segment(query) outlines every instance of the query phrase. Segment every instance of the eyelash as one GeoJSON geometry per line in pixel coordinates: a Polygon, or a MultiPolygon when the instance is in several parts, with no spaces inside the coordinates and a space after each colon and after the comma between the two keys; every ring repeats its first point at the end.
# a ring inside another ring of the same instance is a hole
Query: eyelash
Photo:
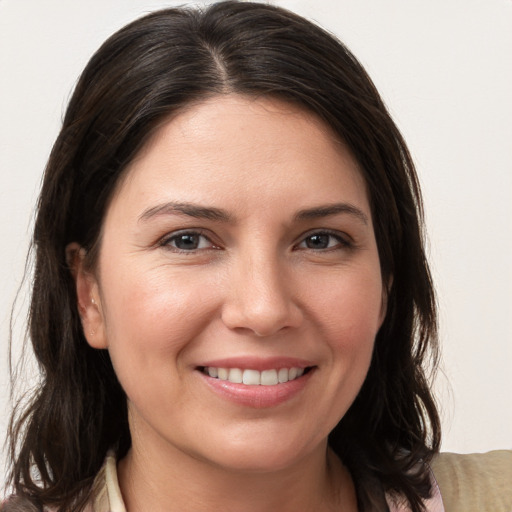
{"type": "Polygon", "coordinates": [[[159,245],[163,247],[169,248],[175,252],[183,254],[193,254],[198,251],[215,249],[215,250],[220,248],[214,244],[209,237],[204,234],[201,230],[183,230],[185,231],[175,232],[170,235],[162,239],[159,245]],[[208,241],[209,247],[196,247],[192,249],[183,249],[176,246],[170,245],[179,239],[187,236],[193,238],[191,237],[196,237],[201,238],[208,241]]]}
{"type": "MultiPolygon", "coordinates": [[[[198,251],[211,250],[217,250],[221,247],[215,245],[207,235],[201,230],[185,230],[183,231],[175,232],[161,240],[160,246],[169,248],[175,252],[183,254],[193,254],[198,251]],[[191,249],[184,249],[172,244],[181,238],[187,236],[191,238],[199,238],[208,241],[208,247],[200,247],[201,240],[198,241],[198,246],[191,249]]],[[[315,252],[323,252],[340,250],[353,248],[353,242],[348,239],[348,236],[344,236],[338,232],[327,230],[317,230],[302,236],[299,243],[295,245],[294,250],[311,250],[315,252]],[[308,239],[310,240],[314,237],[329,237],[328,246],[324,248],[302,247],[300,246],[307,243],[308,239]],[[336,242],[333,246],[329,246],[333,238],[336,242]]]]}
{"type": "Polygon", "coordinates": [[[319,230],[308,233],[304,236],[302,236],[301,240],[296,247],[301,250],[303,249],[306,250],[308,249],[317,252],[321,252],[334,251],[344,249],[348,249],[353,248],[354,245],[347,235],[344,235],[339,232],[335,231],[325,230],[319,230]],[[337,243],[333,246],[320,249],[315,249],[310,247],[306,247],[302,248],[301,245],[306,243],[307,240],[315,236],[320,237],[325,236],[335,240],[337,243]]]}

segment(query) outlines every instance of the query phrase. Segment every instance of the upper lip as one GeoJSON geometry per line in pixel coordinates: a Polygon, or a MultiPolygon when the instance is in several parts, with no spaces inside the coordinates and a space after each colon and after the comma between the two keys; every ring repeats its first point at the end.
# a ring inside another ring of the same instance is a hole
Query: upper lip
{"type": "Polygon", "coordinates": [[[313,362],[304,359],[291,357],[273,357],[269,358],[253,357],[230,357],[228,358],[218,359],[207,361],[198,366],[202,368],[205,367],[228,368],[250,369],[262,371],[271,369],[290,368],[305,368],[315,366],[313,362]]]}

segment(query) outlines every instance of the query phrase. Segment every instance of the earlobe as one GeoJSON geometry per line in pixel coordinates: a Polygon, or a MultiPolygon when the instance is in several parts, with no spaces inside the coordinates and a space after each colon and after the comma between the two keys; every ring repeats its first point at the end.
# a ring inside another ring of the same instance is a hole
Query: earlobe
{"type": "Polygon", "coordinates": [[[93,273],[86,268],[85,263],[86,251],[78,243],[71,243],[66,248],[66,260],[70,271],[75,282],[78,312],[80,317],[85,338],[90,346],[97,349],[104,349],[108,348],[103,314],[97,280],[93,273]]]}

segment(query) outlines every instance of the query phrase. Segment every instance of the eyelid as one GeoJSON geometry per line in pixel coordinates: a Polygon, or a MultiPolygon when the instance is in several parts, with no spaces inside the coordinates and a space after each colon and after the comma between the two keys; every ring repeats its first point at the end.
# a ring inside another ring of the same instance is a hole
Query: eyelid
{"type": "Polygon", "coordinates": [[[211,233],[201,228],[184,228],[168,233],[159,239],[157,245],[178,253],[191,253],[214,249],[220,249],[220,245],[214,242],[212,239],[211,233]],[[206,248],[202,248],[186,250],[171,246],[170,242],[178,237],[185,235],[191,235],[205,238],[210,244],[210,246],[206,248]]]}
{"type": "MultiPolygon", "coordinates": [[[[214,249],[217,250],[222,248],[220,244],[214,241],[214,237],[210,231],[202,228],[185,228],[173,231],[166,234],[159,239],[156,244],[157,246],[167,248],[173,252],[190,254],[201,251],[205,251],[214,249]],[[185,250],[177,247],[173,247],[169,242],[183,235],[190,235],[204,237],[209,243],[209,247],[185,250]]],[[[320,252],[335,251],[335,250],[353,248],[355,245],[353,238],[345,232],[326,228],[314,228],[300,235],[294,245],[293,250],[299,250],[306,249],[320,252]],[[304,243],[308,237],[315,235],[326,235],[335,238],[339,243],[334,246],[323,249],[301,248],[300,245],[304,243]]]]}
{"type": "Polygon", "coordinates": [[[331,247],[324,249],[318,249],[304,248],[309,250],[318,251],[327,251],[334,250],[342,248],[353,248],[355,245],[353,238],[345,232],[329,229],[316,228],[302,234],[293,248],[303,249],[298,246],[306,241],[307,238],[316,235],[327,235],[332,237],[339,241],[339,246],[331,247]]]}

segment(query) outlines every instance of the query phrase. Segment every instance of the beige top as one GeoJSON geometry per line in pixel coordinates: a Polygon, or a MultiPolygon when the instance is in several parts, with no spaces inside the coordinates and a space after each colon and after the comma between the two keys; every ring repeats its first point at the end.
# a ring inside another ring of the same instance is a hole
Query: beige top
{"type": "MultiPolygon", "coordinates": [[[[502,450],[481,454],[462,455],[449,453],[438,454],[432,462],[434,496],[425,502],[427,512],[512,512],[512,451],[502,450]]],[[[109,454],[103,467],[95,481],[95,499],[93,505],[87,508],[87,512],[126,512],[118,482],[115,455],[109,454]]],[[[391,512],[406,512],[408,508],[395,502],[388,497],[391,512]]]]}
{"type": "MultiPolygon", "coordinates": [[[[433,486],[433,496],[424,503],[426,512],[512,512],[512,450],[502,450],[479,454],[462,455],[450,453],[438,454],[431,463],[431,474],[433,486]]],[[[83,512],[126,512],[118,481],[116,459],[114,453],[109,453],[102,468],[96,477],[93,488],[93,499],[83,512]]],[[[391,512],[408,512],[410,508],[389,496],[385,496],[391,512]]],[[[8,501],[0,504],[0,510],[6,505],[6,510],[29,510],[15,504],[11,508],[8,501]]]]}
{"type": "Polygon", "coordinates": [[[512,512],[512,450],[499,450],[486,453],[465,455],[450,453],[443,453],[434,458],[432,465],[433,472],[440,488],[446,512],[512,512]]]}
{"type": "MultiPolygon", "coordinates": [[[[126,512],[119,485],[117,475],[117,465],[114,453],[109,453],[103,466],[96,478],[93,492],[95,496],[94,503],[86,508],[85,512],[126,512]]],[[[438,485],[433,478],[433,496],[425,502],[427,512],[445,512],[438,485]]],[[[395,501],[391,497],[387,496],[387,501],[391,512],[407,512],[409,509],[405,505],[395,501]]]]}

